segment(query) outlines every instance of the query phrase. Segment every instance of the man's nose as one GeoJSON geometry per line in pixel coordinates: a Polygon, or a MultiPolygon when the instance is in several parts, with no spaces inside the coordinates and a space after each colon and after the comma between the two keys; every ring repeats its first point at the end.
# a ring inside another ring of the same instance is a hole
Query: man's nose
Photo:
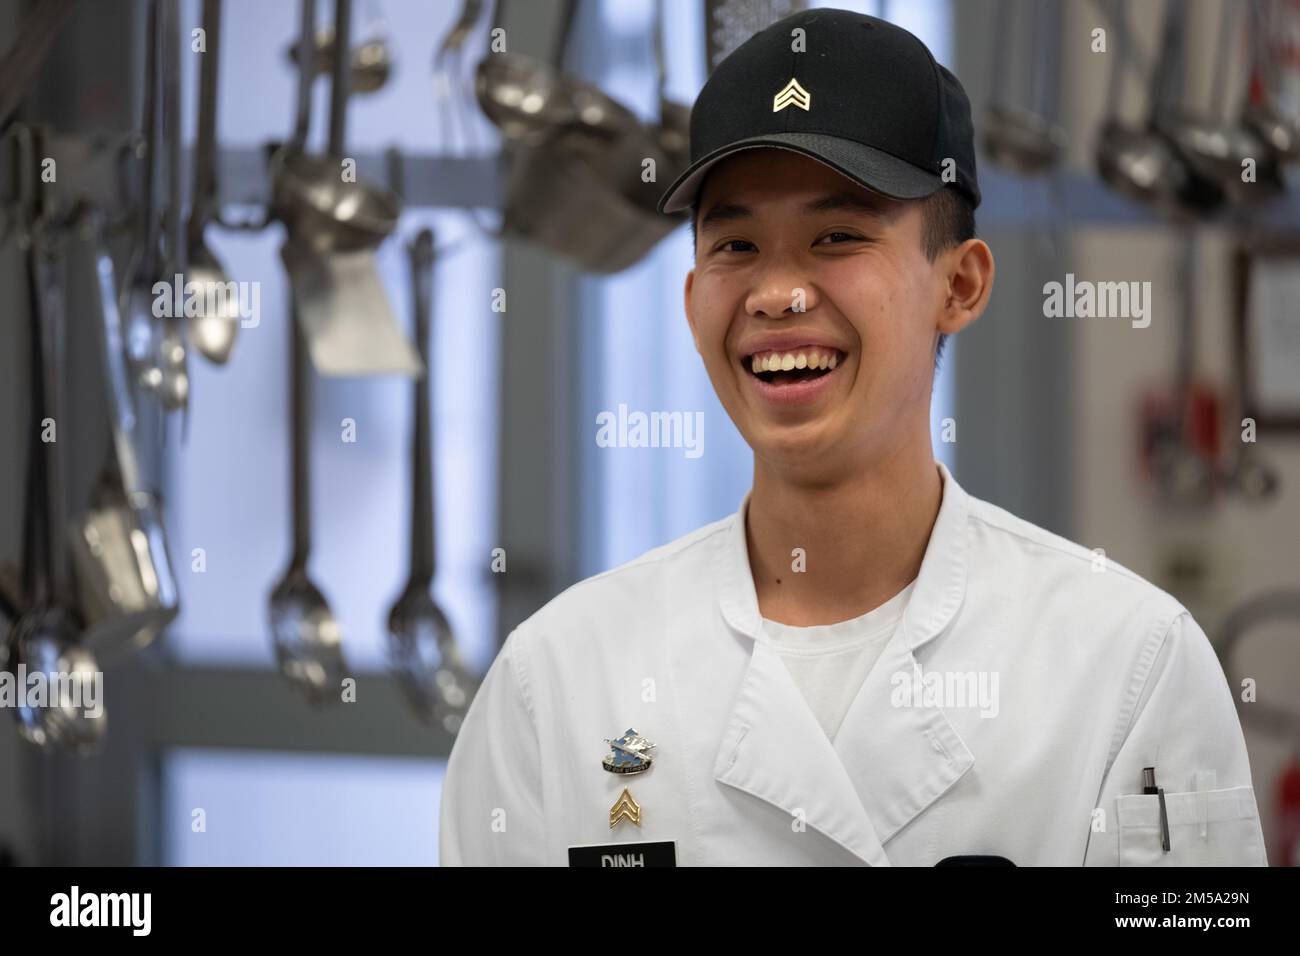
{"type": "Polygon", "coordinates": [[[816,293],[812,286],[797,269],[788,267],[770,269],[762,276],[747,299],[746,306],[749,315],[775,318],[811,310],[816,305],[816,293]]]}

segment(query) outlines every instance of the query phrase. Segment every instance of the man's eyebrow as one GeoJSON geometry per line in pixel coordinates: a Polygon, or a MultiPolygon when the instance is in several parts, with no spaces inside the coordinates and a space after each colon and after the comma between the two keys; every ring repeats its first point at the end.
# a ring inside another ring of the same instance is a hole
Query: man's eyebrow
{"type": "Polygon", "coordinates": [[[747,206],[731,203],[716,203],[699,219],[698,228],[701,233],[713,225],[752,217],[752,210],[747,206]]]}
{"type": "MultiPolygon", "coordinates": [[[[892,219],[902,205],[887,200],[870,198],[854,193],[842,191],[821,196],[806,203],[803,208],[804,214],[817,214],[844,210],[858,212],[883,220],[892,219]]],[[[726,222],[752,218],[754,210],[742,204],[722,202],[711,206],[699,220],[698,229],[702,232],[712,226],[726,222]]]]}
{"type": "Polygon", "coordinates": [[[809,214],[844,210],[861,212],[868,215],[883,219],[891,219],[901,207],[899,203],[882,198],[867,197],[856,193],[838,192],[820,197],[807,203],[804,208],[804,212],[809,214]]]}

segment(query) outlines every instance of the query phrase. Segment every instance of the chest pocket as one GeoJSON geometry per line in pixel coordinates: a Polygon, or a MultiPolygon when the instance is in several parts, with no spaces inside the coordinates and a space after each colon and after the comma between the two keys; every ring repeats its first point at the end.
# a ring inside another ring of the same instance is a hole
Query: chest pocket
{"type": "Polygon", "coordinates": [[[1163,851],[1159,799],[1156,795],[1128,794],[1117,797],[1119,860],[1120,866],[1267,866],[1260,823],[1253,788],[1246,786],[1224,789],[1164,793],[1170,838],[1170,852],[1163,851]]]}

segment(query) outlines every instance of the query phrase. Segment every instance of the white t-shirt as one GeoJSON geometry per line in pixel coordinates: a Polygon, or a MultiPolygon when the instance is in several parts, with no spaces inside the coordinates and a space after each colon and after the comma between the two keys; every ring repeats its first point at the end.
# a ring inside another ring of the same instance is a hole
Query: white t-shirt
{"type": "Polygon", "coordinates": [[[763,632],[781,658],[828,737],[833,739],[863,681],[897,629],[915,585],[915,580],[887,602],[861,616],[834,624],[802,627],[788,625],[762,618],[763,632]]]}

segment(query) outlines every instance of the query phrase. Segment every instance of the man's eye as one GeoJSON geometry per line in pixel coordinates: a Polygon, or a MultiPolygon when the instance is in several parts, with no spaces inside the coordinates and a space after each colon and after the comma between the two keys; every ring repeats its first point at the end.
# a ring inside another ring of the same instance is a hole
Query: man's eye
{"type": "Polygon", "coordinates": [[[727,252],[744,251],[726,248],[736,243],[752,247],[752,244],[746,240],[734,239],[736,240],[730,240],[724,243],[719,247],[719,251],[727,252]]]}
{"type": "MultiPolygon", "coordinates": [[[[863,241],[861,237],[842,231],[835,231],[822,237],[822,239],[829,239],[835,237],[842,237],[850,241],[863,241]]],[[[819,244],[822,242],[819,239],[819,244]]]]}

